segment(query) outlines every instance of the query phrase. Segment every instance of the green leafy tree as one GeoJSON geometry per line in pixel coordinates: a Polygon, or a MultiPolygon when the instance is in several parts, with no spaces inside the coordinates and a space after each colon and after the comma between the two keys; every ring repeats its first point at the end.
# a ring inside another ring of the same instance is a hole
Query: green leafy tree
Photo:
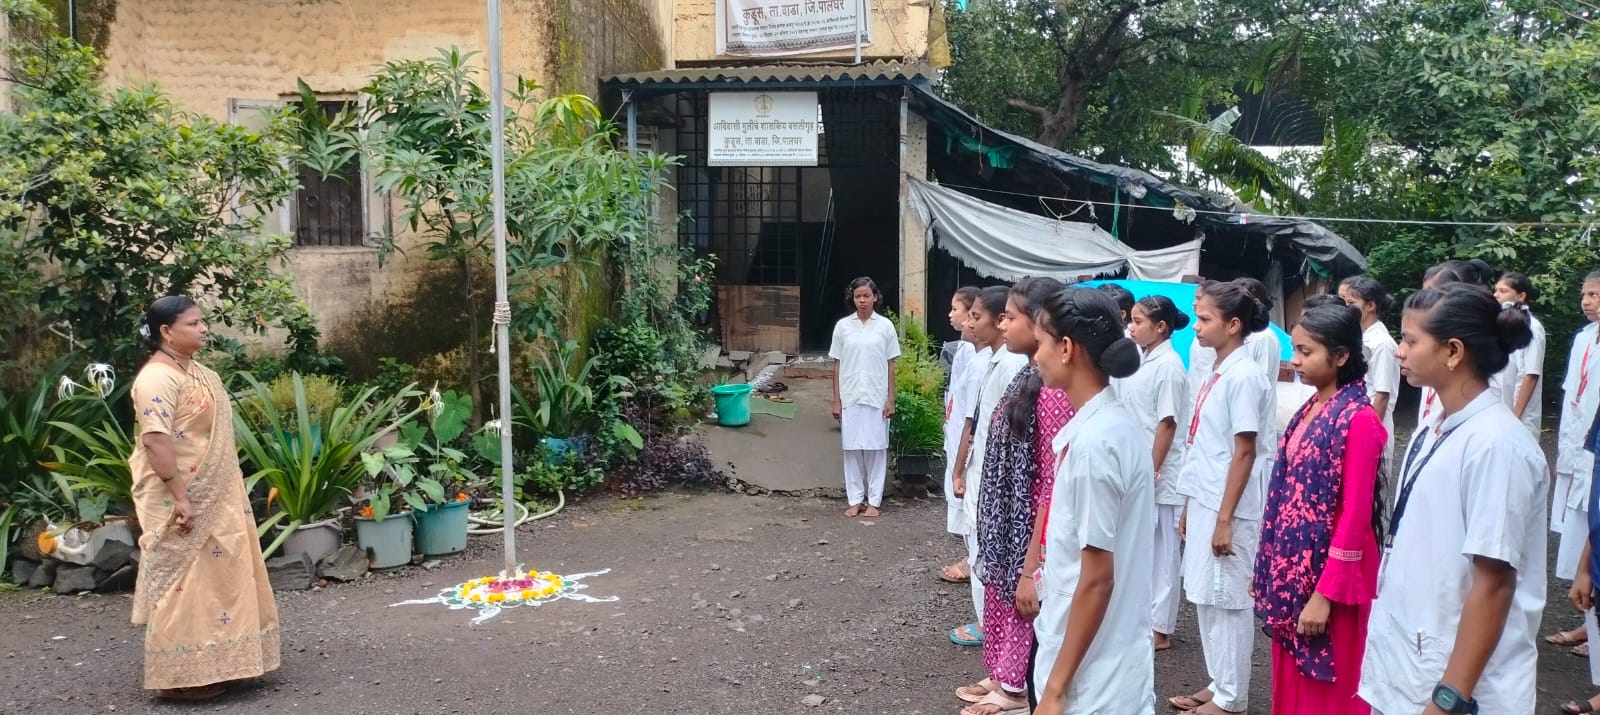
{"type": "MultiPolygon", "coordinates": [[[[9,84],[10,111],[0,114],[0,255],[7,259],[0,277],[25,269],[32,274],[5,286],[9,298],[21,291],[33,292],[34,316],[0,314],[0,318],[58,323],[85,351],[127,369],[139,358],[135,327],[145,303],[164,294],[190,294],[208,305],[213,320],[250,334],[276,326],[288,329],[294,354],[314,353],[318,330],[282,268],[289,245],[287,239],[261,235],[261,216],[295,191],[293,122],[281,116],[266,132],[257,133],[181,111],[154,86],[108,88],[99,81],[99,61],[93,50],[54,34],[40,6],[31,0],[7,0],[4,7],[11,21],[9,84]]],[[[11,360],[35,346],[8,341],[0,349],[0,360],[11,360]]],[[[27,326],[0,325],[7,335],[27,334],[27,326]]]]}

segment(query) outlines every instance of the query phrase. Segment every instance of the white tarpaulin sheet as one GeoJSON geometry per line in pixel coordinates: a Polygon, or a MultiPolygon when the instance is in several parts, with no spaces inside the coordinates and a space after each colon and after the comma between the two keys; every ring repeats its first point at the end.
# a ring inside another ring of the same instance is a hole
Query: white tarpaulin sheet
{"type": "Polygon", "coordinates": [[[1095,224],[1077,221],[1062,221],[1001,206],[909,176],[909,202],[933,236],[934,242],[980,274],[1001,280],[1015,281],[1027,276],[1047,275],[1063,279],[1119,273],[1126,267],[1129,279],[1176,282],[1184,276],[1199,274],[1201,237],[1166,249],[1135,251],[1095,224]]]}

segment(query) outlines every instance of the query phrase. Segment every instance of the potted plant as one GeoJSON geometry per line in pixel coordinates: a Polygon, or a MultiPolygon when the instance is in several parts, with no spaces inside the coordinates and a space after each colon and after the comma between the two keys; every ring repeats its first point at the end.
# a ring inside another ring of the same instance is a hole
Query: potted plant
{"type": "Polygon", "coordinates": [[[900,320],[900,330],[902,355],[896,362],[896,391],[895,414],[890,423],[889,446],[896,470],[903,482],[916,481],[925,487],[928,479],[943,473],[944,413],[941,394],[945,383],[945,372],[938,360],[930,338],[924,330],[913,322],[900,320]]]}
{"type": "Polygon", "coordinates": [[[416,550],[426,556],[454,554],[465,550],[468,538],[470,497],[460,489],[475,478],[469,467],[470,457],[463,450],[450,446],[465,435],[472,410],[472,397],[451,390],[441,394],[435,387],[425,404],[426,424],[412,423],[401,427],[399,442],[390,451],[398,457],[393,463],[397,471],[410,471],[408,482],[416,488],[403,494],[411,508],[416,527],[416,550]]]}
{"type": "Polygon", "coordinates": [[[594,391],[589,385],[589,376],[596,362],[593,358],[580,363],[577,356],[579,345],[576,340],[567,340],[553,350],[546,352],[532,370],[538,401],[536,408],[520,395],[516,395],[521,418],[541,437],[540,442],[548,458],[558,461],[570,453],[583,451],[583,441],[579,434],[585,420],[592,415],[595,401],[594,391]]]}
{"type": "Polygon", "coordinates": [[[402,413],[403,403],[417,394],[411,388],[373,403],[376,387],[364,388],[352,400],[333,409],[321,432],[320,448],[312,434],[313,421],[302,377],[297,373],[291,376],[294,409],[293,432],[288,431],[289,421],[271,398],[270,389],[248,374],[243,375],[258,402],[265,427],[258,433],[240,412],[235,412],[236,438],[244,459],[255,470],[249,478],[250,483],[265,482],[269,489],[267,509],[278,506],[258,527],[262,536],[275,526],[281,531],[263,552],[268,557],[282,548],[288,553],[307,553],[315,562],[337,550],[342,538],[336,514],[341,500],[360,485],[366,473],[360,454],[367,452],[382,435],[409,421],[421,408],[402,413]]]}
{"type": "Polygon", "coordinates": [[[384,449],[382,453],[365,452],[361,456],[364,469],[373,482],[367,490],[367,503],[358,508],[355,520],[358,546],[367,553],[371,567],[375,569],[393,568],[409,563],[413,552],[414,535],[413,506],[422,506],[418,490],[436,489],[442,497],[442,487],[426,477],[420,477],[412,465],[416,460],[412,450],[404,445],[395,445],[384,449]]]}

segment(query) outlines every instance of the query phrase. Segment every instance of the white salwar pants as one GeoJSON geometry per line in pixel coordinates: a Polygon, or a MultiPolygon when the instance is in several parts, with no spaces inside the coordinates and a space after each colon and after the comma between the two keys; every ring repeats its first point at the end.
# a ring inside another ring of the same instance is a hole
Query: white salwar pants
{"type": "Polygon", "coordinates": [[[1206,666],[1212,679],[1208,687],[1218,708],[1233,712],[1247,711],[1255,626],[1253,611],[1248,609],[1228,609],[1202,605],[1196,607],[1198,624],[1201,635],[1206,666]]]}
{"type": "Polygon", "coordinates": [[[1154,572],[1153,591],[1152,627],[1155,632],[1170,636],[1175,630],[1181,594],[1181,555],[1182,541],[1177,528],[1183,506],[1158,504],[1153,565],[1154,572]]]}
{"type": "Polygon", "coordinates": [[[1553,572],[1557,579],[1572,581],[1575,577],[1582,550],[1588,539],[1588,519],[1586,510],[1570,508],[1571,493],[1575,486],[1572,474],[1557,474],[1550,518],[1550,531],[1559,534],[1553,572]]]}
{"type": "Polygon", "coordinates": [[[853,506],[865,503],[874,507],[881,507],[887,468],[888,420],[884,418],[882,408],[869,405],[851,405],[843,410],[841,416],[841,431],[844,454],[844,479],[849,503],[853,506]]]}
{"type": "Polygon", "coordinates": [[[978,554],[978,542],[977,531],[973,529],[963,536],[968,550],[967,562],[970,575],[969,581],[975,614],[975,621],[981,629],[983,622],[983,616],[985,588],[977,573],[976,569],[978,554]]]}
{"type": "MultiPolygon", "coordinates": [[[[1585,627],[1589,644],[1600,644],[1600,625],[1597,626],[1596,611],[1592,608],[1585,612],[1585,627]]],[[[1599,649],[1591,645],[1589,659],[1589,671],[1592,685],[1600,686],[1600,653],[1595,652],[1599,649]]]]}

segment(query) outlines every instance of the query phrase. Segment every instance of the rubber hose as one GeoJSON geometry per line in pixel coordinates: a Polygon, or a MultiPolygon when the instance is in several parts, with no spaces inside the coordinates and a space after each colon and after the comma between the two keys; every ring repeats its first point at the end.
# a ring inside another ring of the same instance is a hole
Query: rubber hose
{"type": "MultiPolygon", "coordinates": [[[[550,510],[537,514],[531,514],[527,507],[519,503],[514,504],[514,508],[522,512],[522,516],[515,521],[514,527],[518,527],[524,524],[550,517],[562,510],[565,504],[564,491],[558,489],[558,504],[550,510]]],[[[489,519],[469,514],[469,521],[480,526],[476,528],[469,528],[468,533],[475,535],[484,535],[502,533],[504,529],[504,519],[489,519]]]]}

